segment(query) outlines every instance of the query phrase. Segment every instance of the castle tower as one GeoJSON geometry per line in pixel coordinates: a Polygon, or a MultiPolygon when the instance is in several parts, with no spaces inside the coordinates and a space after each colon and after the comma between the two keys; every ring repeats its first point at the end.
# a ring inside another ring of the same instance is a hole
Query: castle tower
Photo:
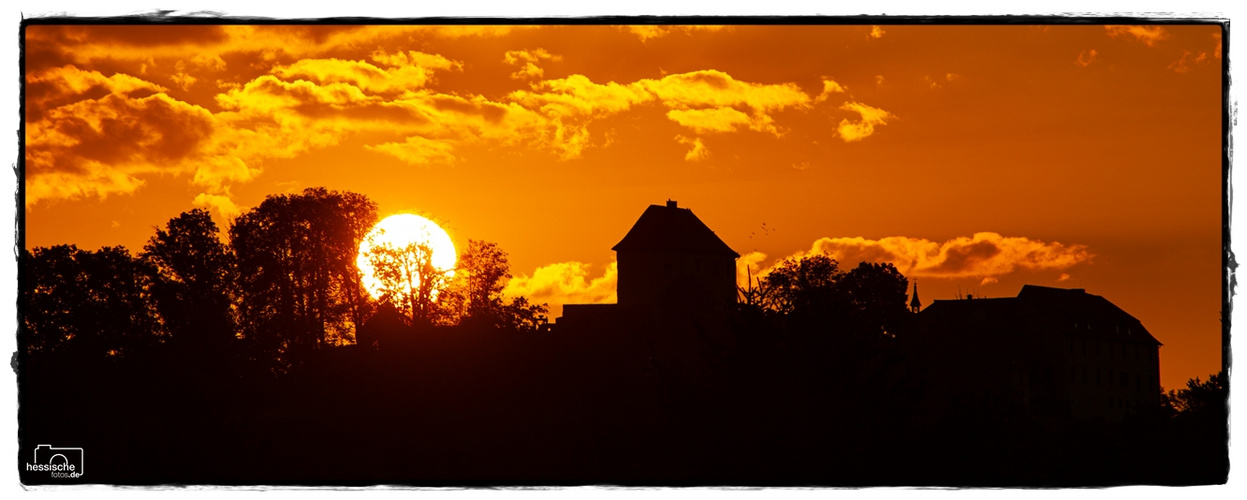
{"type": "Polygon", "coordinates": [[[623,306],[664,303],[674,300],[683,303],[735,303],[737,294],[735,261],[739,256],[687,208],[680,208],[676,201],[668,200],[666,205],[650,205],[620,242],[612,248],[617,254],[618,274],[617,295],[619,304],[623,306]]]}

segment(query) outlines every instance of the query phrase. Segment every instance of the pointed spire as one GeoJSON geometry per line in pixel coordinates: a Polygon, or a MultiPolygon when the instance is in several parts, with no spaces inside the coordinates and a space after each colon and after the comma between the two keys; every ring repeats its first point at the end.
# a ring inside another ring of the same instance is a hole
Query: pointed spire
{"type": "Polygon", "coordinates": [[[914,283],[912,298],[910,302],[910,306],[911,312],[916,313],[920,311],[921,305],[918,294],[917,285],[916,280],[914,283]]]}

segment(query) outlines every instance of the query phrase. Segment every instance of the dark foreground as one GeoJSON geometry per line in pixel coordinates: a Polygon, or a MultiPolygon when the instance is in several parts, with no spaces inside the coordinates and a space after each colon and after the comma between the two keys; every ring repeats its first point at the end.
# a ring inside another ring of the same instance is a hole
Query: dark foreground
{"type": "Polygon", "coordinates": [[[1131,484],[1224,484],[1228,468],[1224,422],[1192,422],[1143,413],[1121,423],[1048,420],[990,406],[934,415],[921,404],[924,388],[921,369],[906,368],[901,355],[878,356],[846,362],[781,345],[742,345],[697,358],[653,355],[653,338],[608,342],[599,337],[461,329],[425,332],[417,341],[379,351],[354,346],[323,350],[282,376],[241,369],[241,364],[208,361],[194,353],[158,352],[137,361],[76,360],[68,357],[22,359],[19,368],[19,466],[23,483],[352,485],[383,484],[448,485],[818,485],[1093,486],[1131,484]],[[83,449],[83,479],[55,480],[23,468],[39,444],[83,449]]]}

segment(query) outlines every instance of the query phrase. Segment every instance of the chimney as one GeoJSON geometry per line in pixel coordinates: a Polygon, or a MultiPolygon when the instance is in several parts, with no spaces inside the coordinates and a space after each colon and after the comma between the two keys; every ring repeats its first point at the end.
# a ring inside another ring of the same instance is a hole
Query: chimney
{"type": "Polygon", "coordinates": [[[668,199],[666,203],[666,207],[671,208],[677,208],[677,201],[672,200],[668,199]]]}

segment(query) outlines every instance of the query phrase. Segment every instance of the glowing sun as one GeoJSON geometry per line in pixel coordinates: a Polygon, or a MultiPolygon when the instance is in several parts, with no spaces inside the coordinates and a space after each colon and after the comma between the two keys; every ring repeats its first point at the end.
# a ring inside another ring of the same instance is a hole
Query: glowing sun
{"type": "MultiPolygon", "coordinates": [[[[410,255],[413,250],[417,252],[429,252],[429,263],[438,271],[446,274],[447,278],[453,275],[453,270],[457,261],[457,252],[447,232],[427,218],[413,214],[397,214],[385,218],[376,224],[361,242],[356,262],[361,272],[361,281],[371,296],[379,299],[384,295],[386,286],[374,265],[374,261],[371,257],[374,248],[381,247],[398,253],[407,252],[406,259],[420,260],[417,256],[410,255]]],[[[406,281],[392,284],[401,294],[406,294],[419,285],[419,275],[406,281]]]]}

